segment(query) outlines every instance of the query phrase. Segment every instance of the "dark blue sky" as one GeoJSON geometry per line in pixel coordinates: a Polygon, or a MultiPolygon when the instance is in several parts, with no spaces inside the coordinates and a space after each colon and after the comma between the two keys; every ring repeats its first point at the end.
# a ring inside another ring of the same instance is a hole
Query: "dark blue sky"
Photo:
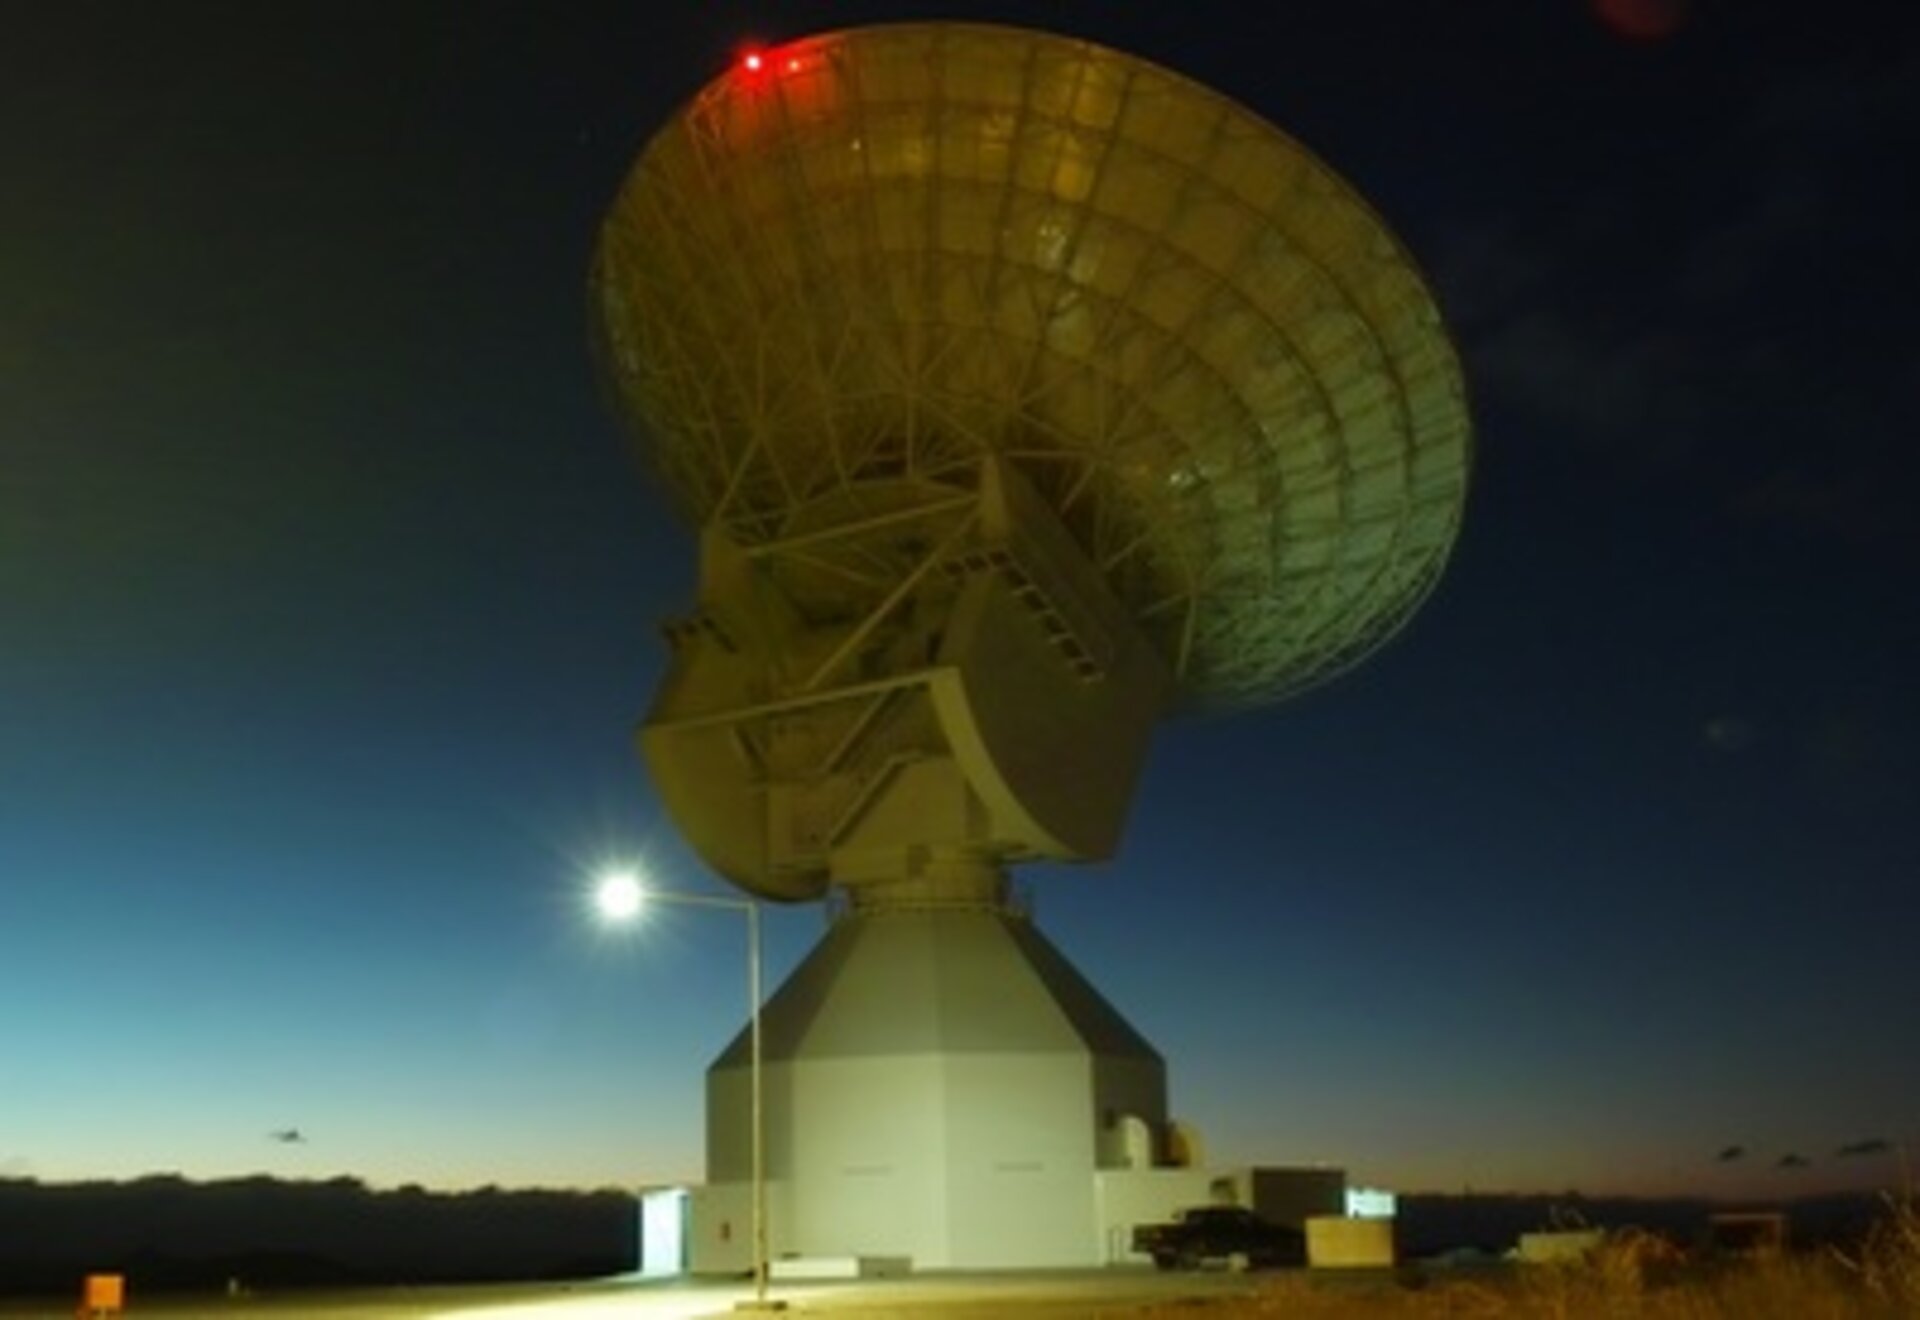
{"type": "MultiPolygon", "coordinates": [[[[590,375],[583,279],[597,219],[648,134],[743,44],[887,17],[1019,20],[1108,42],[1223,88],[1304,141],[1370,197],[1429,271],[1461,344],[1480,436],[1465,533],[1441,587],[1404,635],[1357,672],[1287,707],[1165,728],[1115,863],[1031,875],[1042,926],[1168,1056],[1175,1102],[1221,1160],[1332,1161],[1399,1187],[1761,1192],[1886,1182],[1890,1161],[1832,1153],[1864,1138],[1920,1144],[1920,887],[1920,541],[1910,515],[1920,418],[1912,159],[1920,158],[1920,25],[1898,5],[1697,3],[1664,38],[1631,39],[1576,0],[976,4],[935,12],[896,4],[0,3],[0,1174],[354,1174],[378,1183],[595,1185],[698,1174],[701,1070],[744,1011],[740,923],[685,909],[614,942],[585,920],[578,887],[601,860],[642,854],[674,886],[708,884],[661,817],[628,742],[664,658],[654,627],[692,594],[691,538],[628,458],[590,375]]],[[[822,925],[805,909],[771,918],[770,959],[791,966],[822,925]]]]}

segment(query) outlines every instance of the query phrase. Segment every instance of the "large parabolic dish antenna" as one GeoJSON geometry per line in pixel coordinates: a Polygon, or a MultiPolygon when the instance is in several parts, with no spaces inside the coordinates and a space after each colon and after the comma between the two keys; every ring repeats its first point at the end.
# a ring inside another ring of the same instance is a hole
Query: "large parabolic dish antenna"
{"type": "Polygon", "coordinates": [[[1169,1119],[1162,1059],[1039,933],[1007,890],[1006,867],[1032,859],[1088,860],[1112,853],[1155,722],[1170,712],[1274,702],[1351,666],[1403,623],[1435,583],[1460,525],[1471,441],[1458,364],[1420,274],[1378,217],[1310,152],[1230,100],[1152,64],[1082,41],[1004,28],[936,22],[837,32],[753,53],[700,91],[647,146],[603,223],[590,280],[597,348],[614,403],[700,534],[698,603],[667,630],[673,656],[639,738],[664,805],[704,860],[753,895],[790,900],[845,894],[830,930],[765,1008],[765,1117],[759,1052],[744,1034],[708,1070],[708,1186],[694,1208],[695,1270],[746,1264],[728,1229],[749,1181],[769,1195],[774,1250],[802,1256],[911,1258],[916,1268],[1090,1265],[1124,1257],[1129,1217],[1208,1197],[1235,1177],[1194,1171],[1196,1143],[1169,1119]]]}
{"type": "MultiPolygon", "coordinates": [[[[1000,27],[935,22],[840,31],[751,54],[696,95],[648,145],[605,220],[590,281],[602,369],[641,449],[705,536],[701,612],[682,629],[683,673],[663,694],[648,755],[670,786],[725,759],[716,748],[663,748],[670,730],[718,724],[759,783],[819,784],[857,752],[887,712],[828,695],[937,663],[968,671],[969,700],[1018,678],[1026,653],[966,657],[947,634],[970,579],[991,575],[1036,618],[1067,673],[1083,687],[1118,686],[1088,719],[1104,728],[1125,712],[1245,706],[1280,699],[1350,666],[1398,629],[1434,584],[1460,525],[1471,444],[1460,372],[1432,298],[1407,254],[1368,206],[1308,150],[1231,100],[1153,64],[1083,41],[1000,27]],[[687,651],[704,635],[715,653],[704,667],[687,651]],[[792,732],[801,711],[824,712],[804,736],[792,732]]],[[[774,840],[712,860],[737,880],[779,897],[819,892],[834,840],[774,840]]],[[[944,740],[895,729],[880,760],[968,744],[1020,780],[994,742],[1013,713],[940,710],[944,740]]],[[[1113,829],[1038,825],[970,840],[1003,858],[1101,854],[1113,829]]],[[[842,801],[812,826],[845,835],[853,809],[842,801]]],[[[1056,770],[1083,774],[1083,759],[1063,747],[1056,770]]]]}

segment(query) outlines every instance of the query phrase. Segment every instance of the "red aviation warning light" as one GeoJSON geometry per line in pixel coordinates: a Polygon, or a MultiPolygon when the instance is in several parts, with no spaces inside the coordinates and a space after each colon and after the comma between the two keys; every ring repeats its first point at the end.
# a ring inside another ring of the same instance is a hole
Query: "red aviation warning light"
{"type": "Polygon", "coordinates": [[[799,73],[803,67],[802,59],[796,55],[790,54],[782,56],[761,48],[753,48],[744,51],[739,57],[739,69],[745,74],[757,76],[780,72],[791,74],[799,73]]]}

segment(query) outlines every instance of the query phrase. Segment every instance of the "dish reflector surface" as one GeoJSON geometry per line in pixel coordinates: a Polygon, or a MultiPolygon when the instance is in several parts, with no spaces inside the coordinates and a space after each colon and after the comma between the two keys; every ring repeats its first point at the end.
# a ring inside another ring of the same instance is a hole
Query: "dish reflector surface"
{"type": "Polygon", "coordinates": [[[1409,257],[1364,201],[1302,146],[1227,98],[1140,59],[1082,41],[1018,29],[945,23],[856,28],[753,53],[698,93],[647,146],[602,226],[591,281],[602,368],[637,442],[692,518],[750,546],[945,488],[972,490],[989,456],[1016,465],[1070,531],[1172,667],[1181,706],[1238,706],[1277,699],[1350,666],[1396,630],[1433,585],[1460,526],[1471,435],[1458,365],[1432,298],[1409,257]]]}

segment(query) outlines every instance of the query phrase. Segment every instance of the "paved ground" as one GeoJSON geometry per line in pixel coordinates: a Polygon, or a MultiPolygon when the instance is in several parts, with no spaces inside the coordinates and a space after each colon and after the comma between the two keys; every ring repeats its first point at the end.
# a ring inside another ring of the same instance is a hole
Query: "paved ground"
{"type": "MultiPolygon", "coordinates": [[[[576,1284],[375,1289],[238,1297],[191,1295],[143,1297],[132,1290],[125,1320],[390,1320],[672,1320],[733,1314],[737,1302],[751,1299],[751,1288],[740,1284],[616,1280],[576,1284]]],[[[1223,1273],[1162,1274],[1149,1270],[1115,1269],[991,1275],[924,1275],[888,1280],[775,1284],[770,1294],[795,1315],[871,1320],[910,1316],[942,1320],[1078,1320],[1082,1317],[1121,1316],[1152,1303],[1240,1297],[1259,1288],[1261,1276],[1223,1273]]],[[[72,1320],[71,1301],[0,1301],[0,1316],[10,1320],[72,1320]]]]}

